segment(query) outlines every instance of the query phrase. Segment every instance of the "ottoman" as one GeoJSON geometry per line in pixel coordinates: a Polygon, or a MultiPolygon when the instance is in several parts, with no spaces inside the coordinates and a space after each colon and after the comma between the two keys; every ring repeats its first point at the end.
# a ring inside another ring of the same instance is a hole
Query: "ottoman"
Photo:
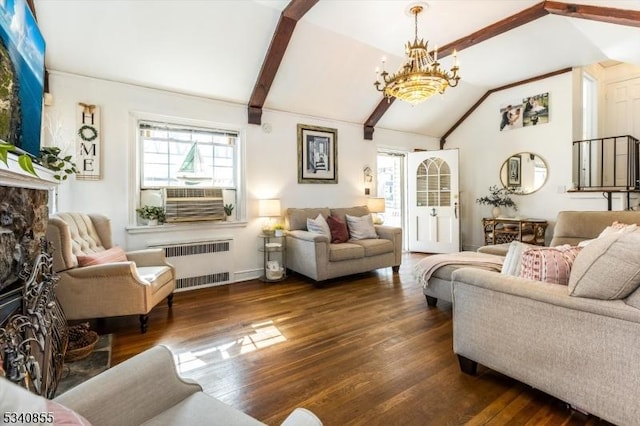
{"type": "Polygon", "coordinates": [[[416,264],[414,268],[414,272],[418,281],[423,284],[423,292],[426,298],[428,306],[436,306],[438,299],[444,300],[448,302],[452,301],[451,290],[452,292],[451,277],[453,271],[463,267],[469,267],[493,271],[501,271],[504,256],[479,252],[458,252],[460,253],[438,254],[429,256],[416,264]]]}

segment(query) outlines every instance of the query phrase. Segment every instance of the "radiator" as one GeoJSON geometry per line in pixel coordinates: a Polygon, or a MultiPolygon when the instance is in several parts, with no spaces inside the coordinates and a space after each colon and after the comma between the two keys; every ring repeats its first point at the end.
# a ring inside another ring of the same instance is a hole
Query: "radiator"
{"type": "Polygon", "coordinates": [[[233,240],[229,239],[219,240],[195,241],[170,244],[163,244],[148,246],[152,248],[163,248],[167,260],[176,268],[176,291],[182,291],[227,284],[234,282],[233,271],[233,240]]]}

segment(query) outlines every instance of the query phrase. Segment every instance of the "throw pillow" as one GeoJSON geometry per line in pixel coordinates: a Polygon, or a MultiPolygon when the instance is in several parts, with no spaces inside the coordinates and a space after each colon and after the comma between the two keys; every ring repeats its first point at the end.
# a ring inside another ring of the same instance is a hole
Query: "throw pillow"
{"type": "Polygon", "coordinates": [[[326,220],[322,215],[323,214],[319,214],[315,219],[307,218],[307,227],[308,231],[326,236],[331,241],[331,234],[329,226],[326,220]]]}
{"type": "Polygon", "coordinates": [[[370,239],[377,239],[378,237],[373,223],[372,216],[369,214],[360,217],[352,216],[347,214],[346,217],[349,233],[351,238],[355,240],[370,239]]]}
{"type": "Polygon", "coordinates": [[[638,248],[640,244],[640,232],[629,232],[620,234],[613,234],[595,240],[585,247],[575,261],[569,282],[569,294],[575,296],[608,300],[625,298],[640,286],[640,252],[638,248]]]}
{"type": "Polygon", "coordinates": [[[52,414],[54,420],[53,424],[57,426],[61,425],[70,426],[91,426],[90,422],[82,416],[74,411],[52,400],[47,400],[46,402],[47,412],[52,414]]]}
{"type": "Polygon", "coordinates": [[[565,285],[568,284],[573,263],[576,257],[583,248],[567,245],[553,247],[543,247],[528,249],[523,252],[522,257],[521,268],[519,276],[528,279],[565,285]]]}
{"type": "Polygon", "coordinates": [[[519,276],[521,268],[522,255],[526,249],[535,248],[538,246],[523,243],[519,241],[512,241],[509,246],[509,248],[505,257],[501,273],[506,275],[515,276],[519,276]]]}
{"type": "Polygon", "coordinates": [[[329,226],[331,235],[331,243],[342,243],[347,242],[349,238],[349,234],[346,223],[338,218],[331,215],[327,218],[327,222],[329,226]]]}
{"type": "Polygon", "coordinates": [[[122,248],[116,246],[104,251],[98,252],[88,255],[81,255],[77,256],[78,263],[80,267],[102,264],[117,262],[128,261],[126,254],[122,248]]]}

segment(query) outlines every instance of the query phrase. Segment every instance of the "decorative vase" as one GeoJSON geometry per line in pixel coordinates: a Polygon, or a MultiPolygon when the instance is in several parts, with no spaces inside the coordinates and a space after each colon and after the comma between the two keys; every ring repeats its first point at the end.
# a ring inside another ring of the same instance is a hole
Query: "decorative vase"
{"type": "Polygon", "coordinates": [[[275,232],[275,237],[282,237],[283,235],[283,230],[281,229],[276,229],[275,232]]]}
{"type": "Polygon", "coordinates": [[[227,215],[226,217],[226,221],[228,222],[232,222],[234,221],[234,217],[231,215],[227,215]]]}
{"type": "Polygon", "coordinates": [[[150,226],[157,226],[158,224],[158,219],[148,219],[147,221],[147,225],[150,226]]]}
{"type": "Polygon", "coordinates": [[[501,210],[499,206],[494,206],[492,210],[492,216],[495,218],[499,217],[501,213],[501,210]]]}

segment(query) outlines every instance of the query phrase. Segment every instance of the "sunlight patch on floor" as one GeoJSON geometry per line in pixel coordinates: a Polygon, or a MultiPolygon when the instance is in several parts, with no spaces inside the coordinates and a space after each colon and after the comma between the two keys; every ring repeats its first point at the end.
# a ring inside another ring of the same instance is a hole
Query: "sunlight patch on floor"
{"type": "Polygon", "coordinates": [[[287,340],[274,323],[270,320],[260,323],[256,323],[251,326],[254,330],[253,332],[234,340],[198,350],[182,352],[174,354],[175,362],[180,373],[184,373],[198,368],[203,367],[212,362],[229,359],[239,355],[245,354],[283,342],[287,340]]]}

